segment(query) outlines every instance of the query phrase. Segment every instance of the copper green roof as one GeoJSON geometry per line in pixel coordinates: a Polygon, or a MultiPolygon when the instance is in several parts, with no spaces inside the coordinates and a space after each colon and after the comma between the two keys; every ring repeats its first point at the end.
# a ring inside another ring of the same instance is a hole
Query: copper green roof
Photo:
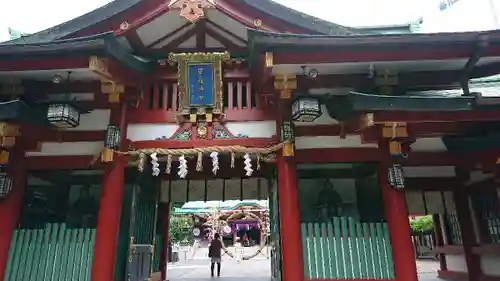
{"type": "MultiPolygon", "coordinates": [[[[5,44],[24,44],[49,42],[62,39],[69,38],[74,34],[95,25],[100,23],[109,18],[134,8],[140,3],[147,0],[115,0],[106,5],[88,13],[64,23],[39,32],[10,41],[5,44]]],[[[361,29],[351,28],[326,21],[289,8],[270,0],[238,0],[251,7],[269,15],[271,17],[277,18],[287,22],[292,25],[305,29],[310,30],[312,34],[341,35],[347,36],[351,35],[368,33],[361,29]]],[[[232,0],[227,2],[230,3],[237,0],[232,0]]]]}
{"type": "Polygon", "coordinates": [[[201,214],[213,212],[215,210],[221,211],[228,210],[234,210],[240,207],[245,206],[252,206],[258,209],[268,209],[268,201],[264,200],[247,200],[243,201],[237,200],[228,200],[226,201],[208,201],[210,202],[197,201],[185,203],[182,207],[175,207],[171,214],[178,214],[176,215],[185,214],[201,214]]]}
{"type": "Polygon", "coordinates": [[[500,45],[500,30],[476,32],[438,33],[430,34],[420,33],[398,34],[362,34],[346,36],[341,36],[309,34],[276,33],[253,29],[248,29],[249,47],[251,51],[257,51],[262,52],[269,51],[292,50],[330,50],[343,48],[349,50],[367,48],[371,50],[384,49],[386,50],[392,48],[396,50],[403,48],[426,48],[440,46],[456,47],[461,46],[473,48],[478,40],[486,38],[490,45],[500,45]]]}
{"type": "Polygon", "coordinates": [[[16,44],[0,44],[0,59],[6,60],[25,59],[42,58],[53,57],[58,58],[80,56],[103,56],[113,58],[124,66],[139,72],[152,72],[157,66],[157,61],[145,61],[136,57],[124,50],[112,32],[92,36],[76,38],[74,39],[58,40],[42,43],[16,44]]]}

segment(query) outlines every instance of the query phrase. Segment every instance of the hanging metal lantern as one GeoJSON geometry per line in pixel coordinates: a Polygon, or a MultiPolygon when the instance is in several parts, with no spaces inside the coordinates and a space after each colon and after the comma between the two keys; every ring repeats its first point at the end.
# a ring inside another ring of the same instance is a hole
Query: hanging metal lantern
{"type": "Polygon", "coordinates": [[[121,136],[121,131],[119,127],[114,125],[108,125],[106,132],[104,146],[106,148],[114,150],[119,150],[120,146],[121,136]]]}
{"type": "Polygon", "coordinates": [[[317,99],[309,97],[302,97],[295,100],[292,105],[292,119],[296,121],[303,122],[312,122],[318,118],[322,115],[320,101],[317,99]]]}
{"type": "Polygon", "coordinates": [[[281,140],[282,142],[287,141],[293,142],[294,140],[294,129],[293,125],[291,121],[285,121],[281,123],[280,134],[281,140]]]}
{"type": "Polygon", "coordinates": [[[11,192],[12,190],[12,184],[13,186],[12,180],[4,167],[0,167],[0,199],[3,198],[7,197],[11,192]]]}
{"type": "Polygon", "coordinates": [[[393,164],[388,170],[388,179],[389,183],[393,188],[398,189],[404,189],[405,187],[405,183],[403,167],[399,164],[393,164]]]}
{"type": "Polygon", "coordinates": [[[73,128],[78,126],[80,121],[80,110],[76,107],[69,103],[52,103],[54,104],[49,104],[47,114],[47,120],[53,125],[59,128],[73,128]]]}

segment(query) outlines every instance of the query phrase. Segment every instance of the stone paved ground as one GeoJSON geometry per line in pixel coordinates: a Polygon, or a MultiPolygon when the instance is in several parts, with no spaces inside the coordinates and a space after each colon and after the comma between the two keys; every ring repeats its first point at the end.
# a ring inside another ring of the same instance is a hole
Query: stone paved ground
{"type": "MultiPolygon", "coordinates": [[[[209,260],[206,256],[206,249],[200,249],[196,254],[193,259],[183,260],[169,265],[168,270],[168,279],[171,281],[179,281],[183,280],[190,281],[207,281],[211,280],[222,281],[270,281],[270,262],[266,257],[261,255],[256,258],[239,263],[227,256],[223,258],[221,277],[210,278],[209,260]]],[[[417,261],[417,266],[419,274],[419,281],[442,281],[437,277],[437,270],[440,264],[436,261],[425,261],[417,261]]],[[[245,249],[250,252],[255,249],[245,249]]]]}

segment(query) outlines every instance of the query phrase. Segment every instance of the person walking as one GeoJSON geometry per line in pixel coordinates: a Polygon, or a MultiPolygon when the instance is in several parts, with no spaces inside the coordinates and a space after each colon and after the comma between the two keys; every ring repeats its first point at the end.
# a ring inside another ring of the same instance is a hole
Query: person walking
{"type": "Polygon", "coordinates": [[[209,247],[209,251],[208,255],[211,260],[211,276],[214,277],[215,262],[216,264],[217,262],[217,274],[218,278],[220,276],[221,268],[221,251],[223,247],[222,242],[218,233],[214,234],[214,238],[211,242],[209,247]]]}

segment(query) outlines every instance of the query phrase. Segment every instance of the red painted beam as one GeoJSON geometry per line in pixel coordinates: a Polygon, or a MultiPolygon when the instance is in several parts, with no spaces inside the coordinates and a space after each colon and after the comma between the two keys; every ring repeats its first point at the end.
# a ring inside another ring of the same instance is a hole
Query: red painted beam
{"type": "Polygon", "coordinates": [[[26,157],[26,165],[28,170],[68,170],[91,169],[89,168],[98,169],[102,169],[107,165],[98,161],[91,165],[94,158],[94,156],[35,156],[31,157],[26,157]]]}
{"type": "MultiPolygon", "coordinates": [[[[418,137],[438,137],[446,135],[455,135],[464,133],[473,128],[485,123],[469,121],[463,122],[434,122],[412,123],[408,125],[408,130],[410,135],[415,138],[418,137]]],[[[295,132],[297,137],[329,136],[340,136],[343,128],[337,124],[332,125],[302,126],[295,127],[295,132]]],[[[369,137],[370,141],[374,137],[378,137],[379,128],[375,127],[370,127],[360,131],[359,126],[352,125],[344,127],[344,132],[349,135],[352,134],[363,134],[369,137]],[[367,134],[368,131],[372,131],[371,132],[367,134]]]]}
{"type": "MultiPolygon", "coordinates": [[[[446,87],[448,90],[453,83],[458,83],[460,75],[459,71],[455,70],[451,70],[447,71],[424,71],[400,73],[398,77],[400,87],[418,88],[420,89],[446,87]]],[[[321,74],[315,79],[311,79],[306,76],[297,76],[297,86],[299,89],[322,88],[348,87],[355,88],[359,88],[365,86],[373,86],[373,79],[368,77],[366,74],[321,74]]],[[[271,80],[265,86],[272,87],[273,81],[271,80]]]]}
{"type": "Polygon", "coordinates": [[[236,139],[235,138],[231,139],[224,139],[202,140],[192,140],[188,141],[174,140],[160,140],[138,141],[133,142],[132,145],[135,149],[148,148],[161,148],[170,149],[191,148],[195,148],[215,146],[234,146],[238,145],[250,147],[263,147],[271,145],[277,142],[277,138],[240,138],[236,139]]]}
{"type": "Polygon", "coordinates": [[[89,65],[89,56],[83,57],[60,58],[44,59],[30,59],[0,60],[0,71],[18,71],[41,70],[54,70],[77,69],[88,69],[89,65]]]}
{"type": "Polygon", "coordinates": [[[424,112],[402,111],[395,111],[375,112],[373,121],[377,123],[386,122],[404,122],[411,123],[434,122],[455,122],[472,121],[476,122],[487,121],[500,121],[500,110],[485,110],[481,111],[477,110],[474,111],[466,111],[444,112],[424,112]]]}
{"type": "MultiPolygon", "coordinates": [[[[374,50],[360,49],[355,51],[347,49],[344,45],[342,50],[328,51],[319,51],[313,48],[306,51],[284,52],[275,52],[273,56],[275,65],[284,64],[310,64],[333,63],[358,62],[393,61],[450,60],[455,59],[468,59],[471,55],[471,48],[454,48],[450,46],[449,48],[420,48],[409,51],[405,48],[398,50],[374,50]]],[[[490,49],[485,53],[484,57],[500,55],[500,48],[495,47],[490,49]]],[[[332,45],[332,49],[339,48],[339,46],[332,45]]]]}
{"type": "Polygon", "coordinates": [[[456,178],[405,178],[405,188],[408,189],[414,190],[437,191],[448,191],[453,190],[456,186],[460,184],[460,181],[456,178]]]}
{"type": "MultiPolygon", "coordinates": [[[[381,149],[377,148],[323,148],[321,149],[305,149],[296,151],[295,156],[297,163],[341,163],[364,162],[379,162],[389,156],[383,153],[381,149]]],[[[412,152],[404,164],[406,166],[452,166],[459,165],[467,167],[468,166],[473,165],[476,158],[466,154],[462,154],[446,152],[412,152]]]]}
{"type": "Polygon", "coordinates": [[[324,148],[322,149],[309,149],[297,150],[295,153],[295,158],[297,163],[338,163],[361,162],[377,162],[381,160],[383,156],[382,151],[377,148],[324,148]]]}
{"type": "Polygon", "coordinates": [[[52,93],[60,94],[68,92],[75,93],[90,93],[101,94],[101,81],[72,81],[69,85],[64,83],[56,84],[50,81],[27,81],[22,83],[27,92],[34,91],[41,94],[54,94],[52,93]]]}
{"type": "Polygon", "coordinates": [[[104,130],[86,130],[82,131],[74,130],[59,130],[48,128],[47,127],[24,124],[21,128],[21,142],[27,141],[46,142],[89,142],[100,141],[104,140],[105,132],[104,130]]]}

